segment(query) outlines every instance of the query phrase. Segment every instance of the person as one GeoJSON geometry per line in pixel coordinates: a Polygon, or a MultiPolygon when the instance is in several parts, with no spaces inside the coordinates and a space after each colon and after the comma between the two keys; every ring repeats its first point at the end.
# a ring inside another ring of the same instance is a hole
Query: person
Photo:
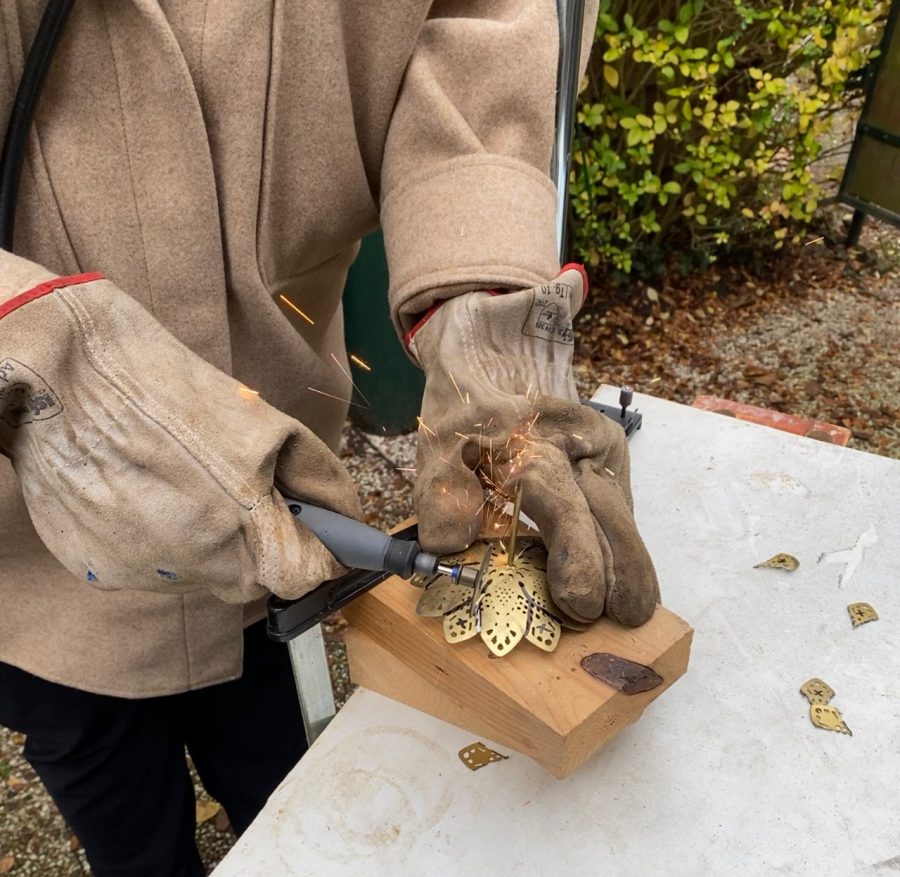
{"type": "MultiPolygon", "coordinates": [[[[484,492],[476,471],[487,455],[508,490],[523,485],[523,508],[542,528],[554,596],[563,610],[586,622],[606,613],[629,625],[647,621],[658,599],[657,579],[632,517],[626,445],[620,429],[578,404],[572,376],[572,320],[588,288],[579,268],[559,269],[555,244],[555,191],[548,175],[553,135],[558,23],[554,0],[454,0],[371,3],[253,0],[80,0],[74,6],[43,91],[29,140],[16,217],[14,251],[0,253],[0,722],[27,734],[24,752],[82,843],[96,875],[195,875],[203,871],[193,840],[193,791],[183,760],[186,745],[204,783],[242,832],[305,747],[285,649],[268,642],[259,623],[264,595],[298,596],[343,571],[334,558],[285,508],[285,493],[358,517],[355,486],[335,455],[347,406],[340,291],[361,237],[381,224],[390,265],[390,313],[426,376],[415,500],[425,549],[460,550],[476,536],[484,492]]],[[[42,11],[37,0],[11,0],[0,8],[0,38],[8,53],[0,77],[0,117],[7,116],[42,11]]]]}

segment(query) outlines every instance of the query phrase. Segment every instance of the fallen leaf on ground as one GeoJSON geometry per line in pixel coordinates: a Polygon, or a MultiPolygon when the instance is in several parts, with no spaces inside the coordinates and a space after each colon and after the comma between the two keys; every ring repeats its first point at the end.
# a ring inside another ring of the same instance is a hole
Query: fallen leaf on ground
{"type": "Polygon", "coordinates": [[[219,832],[225,832],[231,828],[230,820],[223,806],[214,818],[214,828],[219,832]]]}
{"type": "Polygon", "coordinates": [[[7,856],[0,859],[0,874],[7,874],[16,866],[16,860],[14,856],[7,856]]]}
{"type": "Polygon", "coordinates": [[[211,800],[197,800],[195,810],[196,818],[196,823],[199,825],[204,823],[215,817],[222,807],[218,802],[211,800]]]}

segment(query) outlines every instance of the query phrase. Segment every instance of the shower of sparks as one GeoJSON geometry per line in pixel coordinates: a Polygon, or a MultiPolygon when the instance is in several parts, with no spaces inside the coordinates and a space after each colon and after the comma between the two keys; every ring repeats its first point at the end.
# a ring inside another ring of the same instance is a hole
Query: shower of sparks
{"type": "Polygon", "coordinates": [[[421,417],[422,416],[417,416],[417,420],[419,428],[424,430],[428,434],[432,436],[437,437],[437,433],[435,432],[429,427],[427,425],[421,417]]]}
{"type": "Polygon", "coordinates": [[[583,440],[583,436],[580,435],[572,432],[571,436],[576,439],[579,440],[583,440]]]}
{"type": "Polygon", "coordinates": [[[412,467],[395,467],[397,472],[398,471],[405,472],[410,472],[414,473],[417,471],[416,468],[412,467]]]}
{"type": "Polygon", "coordinates": [[[365,407],[351,400],[319,390],[313,387],[309,386],[306,388],[310,391],[346,404],[354,405],[357,407],[365,407]]]}
{"type": "Polygon", "coordinates": [[[312,319],[286,296],[280,293],[279,297],[284,303],[298,314],[311,325],[315,325],[314,319],[312,319]]]}
{"type": "Polygon", "coordinates": [[[259,397],[259,391],[254,390],[250,388],[243,384],[239,384],[238,391],[239,395],[243,398],[248,400],[254,398],[259,397]]]}
{"type": "Polygon", "coordinates": [[[366,371],[371,373],[372,369],[370,365],[369,365],[360,358],[354,354],[350,354],[350,360],[355,364],[366,371]]]}
{"type": "Polygon", "coordinates": [[[350,382],[353,387],[366,404],[366,407],[371,408],[372,406],[370,402],[365,395],[355,383],[347,370],[343,366],[334,354],[332,352],[331,357],[341,371],[350,382]]]}
{"type": "Polygon", "coordinates": [[[469,404],[470,398],[468,392],[467,392],[464,397],[452,373],[448,371],[448,374],[463,404],[469,404]]]}
{"type": "Polygon", "coordinates": [[[815,238],[804,243],[804,246],[815,244],[824,241],[824,235],[819,237],[815,238]]]}
{"type": "Polygon", "coordinates": [[[604,471],[611,477],[615,477],[616,473],[607,467],[604,467],[604,471]]]}

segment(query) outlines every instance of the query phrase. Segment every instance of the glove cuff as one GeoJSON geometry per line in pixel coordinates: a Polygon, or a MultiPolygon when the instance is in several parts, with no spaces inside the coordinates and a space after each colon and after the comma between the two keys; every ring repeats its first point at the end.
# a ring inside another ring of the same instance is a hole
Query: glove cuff
{"type": "MultiPolygon", "coordinates": [[[[415,347],[415,336],[446,302],[452,299],[437,299],[403,336],[403,344],[408,354],[415,362],[421,366],[421,362],[415,347]]],[[[582,276],[582,300],[573,314],[577,313],[585,303],[589,292],[589,282],[586,270],[581,263],[566,263],[554,279],[555,280],[569,270],[577,270],[582,276]]],[[[521,288],[513,289],[487,289],[478,291],[493,296],[499,296],[514,292],[521,292],[521,288]]],[[[471,291],[462,295],[472,295],[471,291]]]]}

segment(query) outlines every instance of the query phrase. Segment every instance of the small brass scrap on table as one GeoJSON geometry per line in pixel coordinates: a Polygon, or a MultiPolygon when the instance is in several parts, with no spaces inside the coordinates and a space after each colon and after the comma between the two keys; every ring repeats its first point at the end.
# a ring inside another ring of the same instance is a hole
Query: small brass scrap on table
{"type": "Polygon", "coordinates": [[[848,604],[847,609],[849,614],[854,628],[866,623],[873,621],[878,620],[878,614],[870,604],[863,602],[848,604]]]}
{"type": "Polygon", "coordinates": [[[581,666],[590,675],[626,694],[634,694],[651,690],[663,683],[664,679],[651,668],[646,666],[609,653],[592,653],[582,659],[581,666]]]}
{"type": "Polygon", "coordinates": [[[827,730],[835,731],[852,736],[852,732],[846,724],[837,708],[831,705],[823,704],[812,704],[810,708],[810,716],[811,720],[815,726],[827,730]]]}
{"type": "Polygon", "coordinates": [[[805,683],[800,689],[801,693],[806,697],[810,704],[826,704],[830,702],[835,693],[828,684],[818,678],[812,678],[805,683]]]}
{"type": "Polygon", "coordinates": [[[459,751],[458,755],[460,759],[470,770],[475,771],[491,763],[508,759],[509,756],[502,755],[484,745],[482,742],[477,742],[465,747],[459,751]]]}
{"type": "Polygon", "coordinates": [[[813,678],[802,685],[800,690],[810,703],[810,719],[815,726],[825,730],[834,731],[852,736],[852,732],[843,719],[838,709],[828,703],[836,692],[821,679],[813,678]]]}
{"type": "Polygon", "coordinates": [[[778,553],[767,560],[754,565],[754,568],[760,568],[764,567],[773,568],[784,569],[791,572],[795,571],[799,566],[799,560],[790,554],[784,553],[778,553]]]}

